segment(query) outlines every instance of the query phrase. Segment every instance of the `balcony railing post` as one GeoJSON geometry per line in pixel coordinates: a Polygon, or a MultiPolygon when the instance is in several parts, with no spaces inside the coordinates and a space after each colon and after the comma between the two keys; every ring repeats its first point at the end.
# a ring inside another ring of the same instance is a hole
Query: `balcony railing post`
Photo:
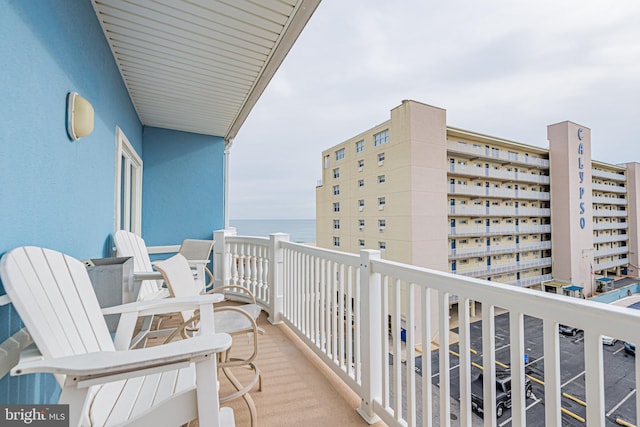
{"type": "Polygon", "coordinates": [[[372,272],[371,261],[380,260],[380,252],[375,250],[361,250],[360,255],[360,282],[361,298],[360,302],[361,320],[362,388],[361,404],[357,411],[365,421],[372,424],[380,420],[375,413],[374,408],[374,400],[381,401],[382,393],[382,342],[383,336],[382,332],[381,281],[380,274],[372,272]]]}
{"type": "Polygon", "coordinates": [[[282,323],[283,312],[284,308],[284,250],[280,242],[289,242],[289,234],[281,233],[275,233],[270,235],[270,248],[269,271],[268,283],[271,289],[271,294],[269,300],[269,316],[268,320],[273,324],[282,323]]]}
{"type": "Polygon", "coordinates": [[[214,231],[214,287],[229,285],[231,273],[230,269],[231,263],[231,256],[227,241],[227,237],[236,235],[236,228],[229,228],[229,229],[214,231]]]}

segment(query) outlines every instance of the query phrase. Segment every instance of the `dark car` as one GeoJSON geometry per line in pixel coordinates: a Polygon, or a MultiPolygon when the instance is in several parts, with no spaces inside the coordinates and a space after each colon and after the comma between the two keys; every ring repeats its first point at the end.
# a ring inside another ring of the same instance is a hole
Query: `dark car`
{"type": "Polygon", "coordinates": [[[576,336],[579,332],[583,332],[581,330],[575,327],[570,326],[561,324],[559,324],[559,333],[569,336],[576,336]]]}
{"type": "Polygon", "coordinates": [[[633,344],[628,342],[624,342],[624,350],[626,354],[629,354],[635,356],[635,344],[633,344]]]}

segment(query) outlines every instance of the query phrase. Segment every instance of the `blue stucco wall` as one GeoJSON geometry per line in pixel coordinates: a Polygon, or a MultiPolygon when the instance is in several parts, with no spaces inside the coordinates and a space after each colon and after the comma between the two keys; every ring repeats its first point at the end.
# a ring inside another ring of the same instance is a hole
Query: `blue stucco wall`
{"type": "MultiPolygon", "coordinates": [[[[0,255],[16,246],[31,245],[49,247],[82,259],[109,255],[114,222],[115,132],[119,125],[143,161],[143,236],[150,245],[177,244],[184,238],[211,238],[211,231],[222,228],[224,207],[223,180],[223,142],[221,138],[153,128],[144,128],[140,122],[123,83],[90,2],[85,0],[0,0],[0,52],[3,62],[0,74],[0,119],[0,255]],[[95,127],[92,134],[78,141],[71,142],[66,133],[66,94],[74,90],[91,102],[95,111],[95,127]]],[[[57,401],[59,391],[52,376],[45,375],[0,378],[0,403],[49,403],[57,401]]],[[[0,307],[0,343],[24,326],[11,305],[0,307]]],[[[5,293],[0,282],[0,295],[5,293]]]]}
{"type": "Polygon", "coordinates": [[[185,238],[212,239],[214,230],[224,228],[224,143],[223,138],[149,127],[145,127],[143,134],[143,213],[142,235],[147,245],[168,245],[179,244],[185,238]]]}
{"type": "MultiPolygon", "coordinates": [[[[54,248],[81,259],[104,256],[106,252],[106,242],[113,230],[114,220],[115,128],[119,125],[137,150],[142,150],[142,126],[132,105],[90,2],[86,0],[3,0],[0,4],[0,54],[2,58],[2,70],[0,74],[0,119],[0,254],[17,246],[34,245],[54,248]],[[89,137],[73,142],[67,137],[65,124],[66,96],[69,91],[76,91],[91,102],[95,111],[95,130],[89,137]]],[[[52,376],[44,375],[30,375],[22,377],[4,377],[0,382],[0,403],[49,403],[57,400],[57,388],[52,376]]],[[[0,307],[0,343],[23,326],[11,305],[0,307]]]]}

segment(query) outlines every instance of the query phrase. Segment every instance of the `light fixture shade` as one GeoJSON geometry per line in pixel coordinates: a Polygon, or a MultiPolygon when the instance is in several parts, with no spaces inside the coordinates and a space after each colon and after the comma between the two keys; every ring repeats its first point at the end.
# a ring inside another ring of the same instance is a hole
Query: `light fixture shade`
{"type": "Polygon", "coordinates": [[[67,130],[69,137],[73,140],[78,140],[78,139],[88,135],[93,131],[94,125],[94,110],[92,106],[87,100],[80,96],[75,92],[68,93],[67,102],[67,130]]]}

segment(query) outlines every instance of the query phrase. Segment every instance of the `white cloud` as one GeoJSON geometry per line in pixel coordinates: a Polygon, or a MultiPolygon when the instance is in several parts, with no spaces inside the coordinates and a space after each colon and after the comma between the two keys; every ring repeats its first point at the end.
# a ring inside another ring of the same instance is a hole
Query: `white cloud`
{"type": "Polygon", "coordinates": [[[321,152],[389,118],[389,111],[404,99],[412,99],[445,108],[451,125],[535,145],[546,146],[546,125],[570,119],[593,129],[593,158],[612,163],[640,160],[640,146],[636,144],[635,127],[640,108],[640,1],[628,0],[586,2],[575,0],[508,1],[504,0],[428,2],[421,1],[353,0],[341,2],[324,0],[237,136],[231,155],[230,218],[296,218],[314,218],[315,184],[321,173],[321,152]]]}

